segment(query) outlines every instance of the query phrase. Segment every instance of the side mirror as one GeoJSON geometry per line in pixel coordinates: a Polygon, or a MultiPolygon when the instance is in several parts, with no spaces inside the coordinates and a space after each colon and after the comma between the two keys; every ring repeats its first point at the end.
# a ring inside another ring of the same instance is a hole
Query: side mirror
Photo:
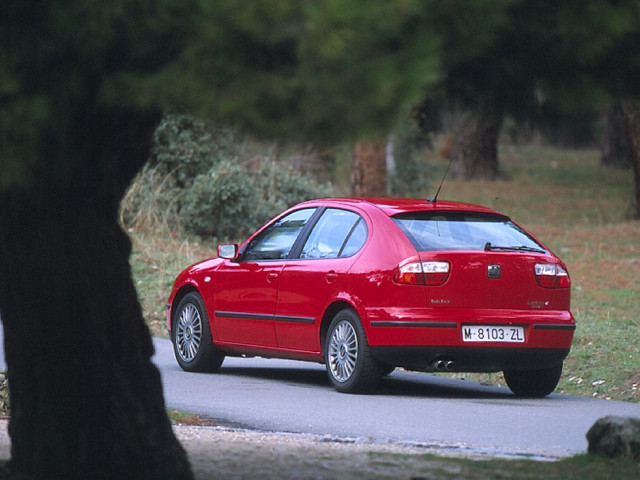
{"type": "Polygon", "coordinates": [[[227,259],[234,260],[238,257],[238,244],[222,244],[217,247],[217,251],[218,257],[227,259]]]}

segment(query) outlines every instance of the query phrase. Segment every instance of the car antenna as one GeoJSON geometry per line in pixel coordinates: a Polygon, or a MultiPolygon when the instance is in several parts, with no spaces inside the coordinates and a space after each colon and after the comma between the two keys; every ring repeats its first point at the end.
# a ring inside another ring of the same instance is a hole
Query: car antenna
{"type": "Polygon", "coordinates": [[[434,197],[430,202],[434,204],[438,203],[437,202],[437,199],[445,179],[447,175],[452,162],[453,158],[450,158],[449,162],[445,171],[442,178],[436,193],[434,197]]]}

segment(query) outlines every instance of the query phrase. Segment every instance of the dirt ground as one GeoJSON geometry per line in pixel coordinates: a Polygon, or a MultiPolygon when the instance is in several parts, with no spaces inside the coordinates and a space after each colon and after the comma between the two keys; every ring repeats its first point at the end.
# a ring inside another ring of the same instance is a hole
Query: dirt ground
{"type": "Polygon", "coordinates": [[[187,451],[196,479],[280,480],[286,478],[305,480],[340,479],[392,479],[421,480],[429,478],[456,478],[457,465],[431,455],[475,457],[454,447],[448,451],[429,447],[373,444],[365,440],[341,441],[329,438],[295,435],[226,430],[210,427],[175,426],[177,436],[187,451]]]}
{"type": "MultiPolygon", "coordinates": [[[[395,479],[418,480],[429,478],[456,478],[456,465],[428,454],[447,455],[447,452],[420,446],[383,445],[373,444],[363,440],[343,441],[327,438],[288,434],[278,434],[226,429],[210,426],[175,425],[174,429],[178,438],[188,453],[195,478],[199,480],[223,479],[228,480],[280,480],[284,478],[293,478],[302,480],[391,478],[395,479]]],[[[7,432],[8,420],[0,420],[0,460],[10,459],[10,442],[7,432]]],[[[462,455],[454,449],[448,454],[462,455]]]]}

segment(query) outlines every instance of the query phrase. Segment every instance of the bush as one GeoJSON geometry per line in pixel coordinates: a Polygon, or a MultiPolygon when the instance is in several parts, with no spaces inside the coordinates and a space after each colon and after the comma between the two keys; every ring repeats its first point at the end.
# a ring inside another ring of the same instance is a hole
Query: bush
{"type": "Polygon", "coordinates": [[[235,136],[231,130],[218,128],[190,115],[176,115],[165,116],[155,132],[148,165],[154,169],[158,175],[164,176],[179,188],[188,188],[196,176],[208,172],[212,166],[220,161],[237,156],[238,152],[235,136]]]}
{"type": "Polygon", "coordinates": [[[217,129],[189,115],[174,115],[165,118],[156,131],[149,161],[135,179],[123,202],[120,219],[125,226],[152,232],[174,232],[183,230],[187,233],[224,240],[237,240],[243,238],[280,211],[303,200],[332,195],[330,186],[319,185],[311,176],[302,174],[286,164],[270,160],[256,163],[250,168],[244,167],[238,159],[242,143],[229,129],[217,129]]]}
{"type": "Polygon", "coordinates": [[[308,177],[297,172],[285,165],[271,163],[257,170],[248,171],[233,161],[220,163],[206,175],[200,175],[194,180],[192,188],[184,192],[181,204],[180,216],[187,231],[202,236],[212,236],[219,240],[241,239],[245,237],[270,218],[286,208],[304,200],[332,195],[329,187],[318,185],[308,177]]]}

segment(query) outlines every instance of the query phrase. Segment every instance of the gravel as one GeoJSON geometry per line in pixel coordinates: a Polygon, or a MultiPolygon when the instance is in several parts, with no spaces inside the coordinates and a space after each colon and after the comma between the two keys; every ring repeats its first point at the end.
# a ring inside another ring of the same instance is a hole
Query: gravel
{"type": "MultiPolygon", "coordinates": [[[[174,432],[188,453],[195,479],[200,480],[220,479],[241,480],[280,480],[284,478],[309,479],[319,480],[340,478],[347,479],[395,478],[402,479],[432,478],[433,474],[455,475],[455,464],[427,454],[447,455],[437,447],[370,443],[365,439],[342,439],[294,434],[261,432],[206,426],[174,425],[174,432]]],[[[8,420],[0,420],[0,461],[10,459],[10,441],[7,431],[8,420]]]]}

